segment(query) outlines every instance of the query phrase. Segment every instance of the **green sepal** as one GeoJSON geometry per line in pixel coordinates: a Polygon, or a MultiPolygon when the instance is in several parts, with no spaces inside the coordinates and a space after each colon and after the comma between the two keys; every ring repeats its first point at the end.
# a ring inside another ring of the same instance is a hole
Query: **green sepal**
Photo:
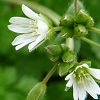
{"type": "Polygon", "coordinates": [[[61,44],[62,50],[64,53],[68,51],[70,49],[65,45],[67,44],[61,44]]]}
{"type": "Polygon", "coordinates": [[[60,24],[64,26],[72,26],[74,23],[74,16],[73,16],[69,14],[65,14],[61,19],[60,24]]]}
{"type": "Polygon", "coordinates": [[[49,29],[53,27],[52,21],[44,15],[40,13],[39,16],[44,20],[42,21],[46,22],[49,27],[49,29]]]}
{"type": "Polygon", "coordinates": [[[86,64],[90,67],[91,67],[91,61],[84,61],[86,60],[82,61],[79,63],[79,65],[86,64]]]}
{"type": "MultiPolygon", "coordinates": [[[[74,1],[69,7],[67,11],[68,14],[75,15],[75,12],[74,1]]],[[[78,0],[77,7],[77,11],[76,14],[80,9],[84,9],[84,7],[82,3],[78,0]]]]}
{"type": "Polygon", "coordinates": [[[51,61],[56,62],[60,60],[61,58],[61,54],[57,55],[53,55],[50,59],[51,61]]]}
{"type": "Polygon", "coordinates": [[[48,30],[47,34],[45,39],[48,40],[50,40],[56,33],[52,27],[50,30],[48,30]]]}
{"type": "Polygon", "coordinates": [[[42,19],[48,26],[49,27],[46,37],[46,39],[48,39],[52,38],[53,35],[55,35],[55,30],[54,32],[52,21],[44,15],[40,13],[39,15],[42,19]]]}
{"type": "Polygon", "coordinates": [[[58,73],[59,71],[59,76],[62,76],[67,75],[68,71],[69,73],[70,68],[72,68],[76,62],[74,61],[70,63],[66,63],[64,62],[59,65],[58,73]]]}
{"type": "Polygon", "coordinates": [[[72,38],[74,34],[74,32],[72,28],[68,27],[69,28],[66,27],[62,29],[61,33],[63,38],[70,38],[68,37],[72,38]]]}
{"type": "Polygon", "coordinates": [[[67,62],[68,63],[74,61],[78,60],[77,59],[76,53],[75,53],[71,51],[64,53],[62,57],[63,62],[67,62]]]}
{"type": "Polygon", "coordinates": [[[52,44],[53,45],[49,45],[45,47],[46,51],[50,54],[53,55],[57,55],[61,53],[62,53],[62,49],[61,46],[52,44]]]}
{"type": "Polygon", "coordinates": [[[76,18],[76,22],[80,24],[82,24],[89,28],[93,26],[94,26],[94,21],[92,17],[83,9],[82,9],[77,13],[76,18]]]}
{"type": "Polygon", "coordinates": [[[74,34],[76,37],[80,37],[84,36],[88,34],[88,32],[85,26],[84,25],[78,24],[78,25],[74,27],[74,34]]]}
{"type": "Polygon", "coordinates": [[[39,83],[37,83],[28,94],[28,95],[26,100],[42,100],[46,92],[46,84],[45,84],[41,82],[39,83]]]}

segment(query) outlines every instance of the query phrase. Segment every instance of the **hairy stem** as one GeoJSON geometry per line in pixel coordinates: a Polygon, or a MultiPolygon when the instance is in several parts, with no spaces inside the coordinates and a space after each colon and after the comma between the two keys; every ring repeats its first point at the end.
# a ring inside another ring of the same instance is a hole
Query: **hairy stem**
{"type": "Polygon", "coordinates": [[[61,31],[63,27],[61,26],[57,27],[53,27],[53,30],[56,31],[61,31]]]}
{"type": "Polygon", "coordinates": [[[91,27],[90,30],[92,31],[100,34],[100,29],[97,29],[93,27],[91,27]]]}
{"type": "Polygon", "coordinates": [[[58,67],[59,63],[57,63],[49,72],[43,80],[42,83],[46,84],[50,78],[59,66],[58,67]]]}
{"type": "Polygon", "coordinates": [[[74,0],[74,4],[75,14],[76,16],[77,8],[78,0],[74,0]]]}
{"type": "Polygon", "coordinates": [[[97,43],[84,37],[80,38],[80,39],[92,45],[96,46],[100,48],[100,44],[97,43]]]}

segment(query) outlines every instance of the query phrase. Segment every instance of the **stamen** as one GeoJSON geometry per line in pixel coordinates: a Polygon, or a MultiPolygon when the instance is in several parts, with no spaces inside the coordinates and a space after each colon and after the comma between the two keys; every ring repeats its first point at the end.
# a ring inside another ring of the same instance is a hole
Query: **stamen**
{"type": "Polygon", "coordinates": [[[39,36],[41,34],[39,34],[35,31],[31,33],[33,36],[39,36]]]}

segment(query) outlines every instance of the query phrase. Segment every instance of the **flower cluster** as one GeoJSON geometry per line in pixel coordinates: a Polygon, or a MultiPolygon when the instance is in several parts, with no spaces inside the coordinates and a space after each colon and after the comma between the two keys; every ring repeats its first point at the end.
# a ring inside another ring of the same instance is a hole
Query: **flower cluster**
{"type": "MultiPolygon", "coordinates": [[[[53,27],[53,25],[51,21],[43,15],[42,14],[38,14],[33,11],[29,8],[23,4],[22,7],[22,9],[23,13],[29,18],[19,17],[13,17],[8,21],[12,24],[8,25],[9,30],[10,30],[19,34],[18,35],[14,40],[12,43],[12,45],[16,46],[16,50],[18,50],[23,47],[29,44],[28,48],[30,52],[31,51],[35,49],[40,45],[47,39],[45,38],[49,38],[49,39],[57,33],[61,34],[57,37],[59,41],[55,42],[53,41],[54,44],[51,44],[45,47],[45,48],[47,51],[51,56],[50,60],[57,63],[59,67],[58,74],[59,72],[59,76],[63,76],[67,75],[65,79],[67,82],[65,91],[69,90],[67,89],[73,86],[73,94],[74,100],[85,100],[86,97],[88,92],[94,99],[98,99],[98,95],[100,95],[100,88],[96,82],[94,81],[96,80],[100,81],[100,70],[98,69],[90,68],[90,62],[88,61],[81,61],[79,64],[77,54],[74,50],[75,45],[74,40],[75,42],[75,38],[81,39],[89,43],[100,47],[100,45],[97,44],[85,38],[85,37],[88,33],[89,30],[95,31],[99,31],[95,29],[94,28],[94,23],[93,18],[89,15],[80,2],[77,3],[77,7],[76,11],[74,5],[75,1],[69,8],[66,14],[61,18],[59,26],[55,27],[53,27]],[[60,40],[60,45],[59,43],[60,40]],[[65,43],[63,42],[66,41],[65,43]]],[[[50,72],[42,82],[36,85],[28,95],[28,98],[32,98],[30,99],[33,100],[33,98],[38,98],[35,96],[39,96],[39,99],[41,96],[43,91],[43,95],[45,94],[46,88],[46,83],[49,79],[51,75],[50,74],[54,72],[55,68],[54,67],[54,71],[53,68],[50,72]],[[33,93],[37,93],[35,94],[33,96],[33,93]],[[39,90],[42,89],[41,91],[39,90]],[[43,85],[43,89],[42,87],[43,85]]]]}

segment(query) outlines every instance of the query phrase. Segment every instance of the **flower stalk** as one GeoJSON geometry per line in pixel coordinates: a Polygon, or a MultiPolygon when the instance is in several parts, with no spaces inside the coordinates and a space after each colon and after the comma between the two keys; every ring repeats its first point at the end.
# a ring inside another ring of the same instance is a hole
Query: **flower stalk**
{"type": "Polygon", "coordinates": [[[53,27],[53,30],[56,31],[61,31],[63,27],[61,26],[57,26],[59,27],[53,27]]]}
{"type": "Polygon", "coordinates": [[[49,72],[43,80],[42,83],[46,84],[53,74],[57,69],[59,67],[59,63],[55,64],[55,65],[49,72]]]}
{"type": "Polygon", "coordinates": [[[84,37],[81,37],[80,39],[92,45],[96,46],[100,48],[100,44],[97,43],[91,40],[84,37]]]}
{"type": "Polygon", "coordinates": [[[91,31],[95,32],[99,34],[100,34],[100,29],[99,29],[92,27],[91,28],[90,27],[91,31]]]}
{"type": "Polygon", "coordinates": [[[78,0],[74,0],[74,3],[75,15],[77,11],[77,6],[78,0]]]}

